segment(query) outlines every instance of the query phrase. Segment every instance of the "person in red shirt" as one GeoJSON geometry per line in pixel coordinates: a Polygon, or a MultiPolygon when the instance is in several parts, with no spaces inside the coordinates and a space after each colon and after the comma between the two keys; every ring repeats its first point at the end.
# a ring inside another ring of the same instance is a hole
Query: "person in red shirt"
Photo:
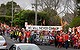
{"type": "Polygon", "coordinates": [[[69,40],[69,35],[67,34],[65,34],[65,41],[69,40]]]}
{"type": "Polygon", "coordinates": [[[25,34],[25,43],[27,41],[28,44],[30,36],[30,31],[26,31],[25,34]]]}
{"type": "Polygon", "coordinates": [[[58,38],[59,38],[58,43],[59,41],[59,46],[57,47],[61,48],[62,46],[63,38],[61,34],[58,38]]]}
{"type": "Polygon", "coordinates": [[[69,38],[69,34],[65,34],[65,38],[64,47],[67,49],[69,46],[69,41],[68,43],[69,38]]]}
{"type": "Polygon", "coordinates": [[[30,31],[27,31],[26,33],[26,37],[29,38],[30,38],[30,31]]]}

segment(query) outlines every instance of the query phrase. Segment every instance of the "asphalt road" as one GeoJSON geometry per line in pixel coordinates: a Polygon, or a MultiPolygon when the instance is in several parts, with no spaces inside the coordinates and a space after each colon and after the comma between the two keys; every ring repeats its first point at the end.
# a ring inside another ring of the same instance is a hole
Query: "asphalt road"
{"type": "MultiPolygon", "coordinates": [[[[52,46],[48,46],[42,45],[38,45],[41,49],[42,50],[80,50],[80,49],[75,49],[71,48],[65,49],[67,48],[59,48],[52,46]]],[[[9,48],[12,44],[16,43],[8,37],[4,36],[8,44],[7,48],[9,48]]]]}
{"type": "Polygon", "coordinates": [[[68,48],[69,49],[63,48],[57,48],[53,46],[38,46],[42,49],[40,50],[80,50],[80,49],[68,48]]]}
{"type": "Polygon", "coordinates": [[[5,36],[4,37],[7,43],[7,49],[8,49],[14,44],[13,39],[12,41],[9,37],[5,36]]]}

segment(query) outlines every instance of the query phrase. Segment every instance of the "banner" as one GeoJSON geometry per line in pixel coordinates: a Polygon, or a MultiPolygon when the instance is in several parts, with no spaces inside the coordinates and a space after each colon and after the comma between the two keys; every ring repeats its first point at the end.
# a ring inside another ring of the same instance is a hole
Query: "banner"
{"type": "Polygon", "coordinates": [[[26,26],[26,30],[41,30],[52,31],[54,29],[56,30],[54,31],[58,31],[62,30],[62,26],[26,26]]]}

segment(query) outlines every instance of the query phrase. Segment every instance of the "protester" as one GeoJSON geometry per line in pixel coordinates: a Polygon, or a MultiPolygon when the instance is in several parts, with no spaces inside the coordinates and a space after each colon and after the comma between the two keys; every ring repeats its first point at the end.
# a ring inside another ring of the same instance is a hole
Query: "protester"
{"type": "Polygon", "coordinates": [[[64,30],[56,31],[54,28],[53,31],[48,30],[50,31],[46,30],[48,31],[44,30],[27,30],[23,28],[19,28],[18,26],[14,27],[10,27],[8,25],[5,24],[6,25],[4,26],[5,25],[1,23],[0,24],[0,34],[2,35],[9,36],[10,36],[11,40],[12,38],[13,40],[18,42],[18,40],[21,44],[22,41],[26,43],[30,43],[28,42],[34,43],[41,42],[43,44],[49,44],[49,45],[53,44],[56,46],[54,47],[62,48],[60,47],[65,47],[66,49],[70,47],[74,47],[76,49],[80,48],[80,26],[76,27],[70,28],[69,29],[66,33],[64,32],[62,31],[64,30]],[[8,26],[7,28],[6,26],[7,26],[8,26]],[[7,35],[7,34],[8,34],[9,35],[7,35]]]}

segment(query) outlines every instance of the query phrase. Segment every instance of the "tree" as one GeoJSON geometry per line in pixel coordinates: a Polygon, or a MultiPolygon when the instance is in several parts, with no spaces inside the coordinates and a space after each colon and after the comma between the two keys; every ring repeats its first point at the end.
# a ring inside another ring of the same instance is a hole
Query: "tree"
{"type": "Polygon", "coordinates": [[[80,26],[80,16],[75,18],[74,18],[70,24],[70,27],[75,27],[80,26]]]}
{"type": "Polygon", "coordinates": [[[6,22],[4,23],[10,24],[11,18],[11,17],[6,16],[6,5],[5,4],[1,4],[0,9],[0,20],[2,23],[6,22]]]}
{"type": "MultiPolygon", "coordinates": [[[[7,15],[10,16],[12,15],[12,1],[8,2],[7,1],[6,8],[6,12],[9,12],[5,14],[7,15]]],[[[17,6],[21,9],[19,5],[18,6],[16,2],[13,2],[13,12],[15,15],[15,9],[17,6]]]]}
{"type": "Polygon", "coordinates": [[[68,13],[66,13],[65,16],[62,17],[63,21],[66,21],[69,25],[74,17],[75,17],[73,13],[72,14],[68,13]]]}
{"type": "Polygon", "coordinates": [[[61,6],[59,5],[61,0],[60,1],[58,0],[38,0],[39,5],[40,3],[39,9],[48,13],[50,17],[57,15],[57,9],[61,6]]]}
{"type": "MultiPolygon", "coordinates": [[[[6,4],[1,4],[0,9],[0,18],[1,22],[3,22],[4,24],[4,22],[8,24],[12,23],[11,22],[12,14],[12,1],[9,1],[11,2],[7,2],[6,4]]],[[[13,2],[13,11],[14,15],[20,11],[21,9],[19,5],[18,6],[16,2],[13,2]],[[16,12],[14,11],[17,10],[16,12]]]]}
{"type": "Polygon", "coordinates": [[[44,10],[46,7],[49,11],[49,9],[53,9],[57,10],[59,7],[60,1],[61,1],[63,0],[58,1],[60,0],[38,0],[38,2],[40,5],[41,10],[44,10]]]}
{"type": "MultiPolygon", "coordinates": [[[[49,15],[50,20],[52,20],[52,23],[55,23],[56,20],[54,19],[57,18],[56,16],[58,16],[62,18],[64,16],[64,19],[67,19],[65,20],[66,21],[66,20],[68,21],[71,22],[73,18],[78,14],[76,13],[76,7],[75,6],[76,6],[76,0],[40,0],[38,1],[38,4],[40,4],[40,6],[39,6],[41,9],[42,10],[48,13],[49,15]],[[72,16],[69,16],[67,14],[71,14],[72,16]],[[73,16],[75,16],[73,17],[73,16]]],[[[54,25],[55,25],[55,24],[54,25]]]]}
{"type": "Polygon", "coordinates": [[[40,12],[38,12],[38,24],[41,25],[50,25],[49,22],[49,20],[48,13],[44,11],[40,12]]]}
{"type": "MultiPolygon", "coordinates": [[[[21,11],[15,15],[14,20],[14,24],[18,24],[19,26],[24,27],[25,22],[28,22],[28,24],[33,24],[34,26],[35,22],[35,12],[30,10],[23,10],[21,11]]],[[[48,19],[49,19],[46,12],[38,12],[38,20],[37,21],[38,25],[41,25],[42,18],[43,19],[47,20],[46,21],[46,25],[48,25],[49,21],[48,23],[48,19]]]]}
{"type": "Polygon", "coordinates": [[[49,22],[49,25],[53,25],[51,26],[56,25],[60,25],[60,19],[59,15],[61,12],[58,14],[57,10],[61,7],[60,5],[62,0],[39,0],[38,3],[39,4],[40,4],[39,8],[42,8],[40,10],[47,12],[48,16],[49,20],[48,18],[49,22]],[[57,21],[57,22],[56,23],[56,21],[57,21]]]}
{"type": "Polygon", "coordinates": [[[5,8],[6,10],[5,4],[1,4],[0,9],[0,16],[2,16],[6,15],[6,11],[5,8]]]}

